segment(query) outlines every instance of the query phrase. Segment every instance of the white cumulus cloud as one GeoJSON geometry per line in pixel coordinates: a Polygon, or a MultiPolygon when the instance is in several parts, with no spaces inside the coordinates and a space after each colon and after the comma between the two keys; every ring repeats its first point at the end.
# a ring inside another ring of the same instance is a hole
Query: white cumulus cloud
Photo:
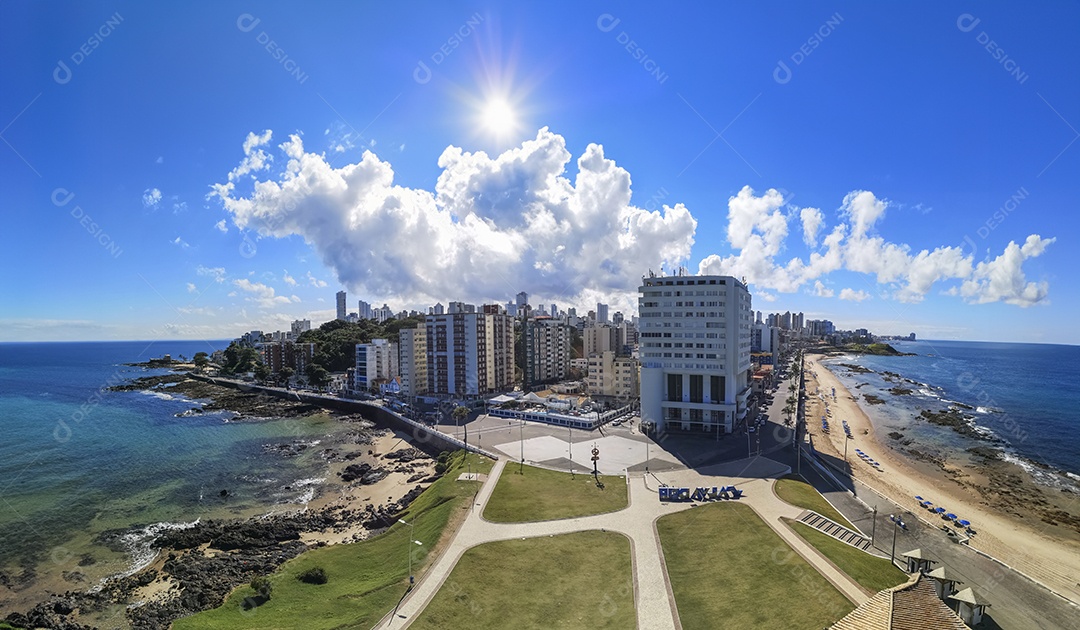
{"type": "MultiPolygon", "coordinates": [[[[970,303],[1005,302],[1022,306],[1029,306],[1045,299],[1048,293],[1047,282],[1028,282],[1021,267],[1024,261],[1041,255],[1054,240],[1031,234],[1022,246],[1011,242],[1003,254],[994,260],[979,262],[958,247],[942,246],[913,253],[907,244],[890,242],[877,233],[877,226],[884,218],[889,204],[868,191],[852,191],[844,197],[840,210],[841,221],[824,238],[821,250],[813,251],[806,260],[796,257],[783,262],[777,260],[787,228],[777,222],[788,220],[779,212],[780,194],[772,188],[758,197],[748,186],[729,199],[729,238],[735,253],[725,256],[715,254],[705,257],[699,265],[699,272],[725,274],[746,278],[756,289],[764,288],[791,293],[812,281],[815,294],[822,295],[829,292],[817,279],[842,270],[871,275],[895,299],[905,302],[920,302],[938,282],[957,282],[943,293],[961,296],[970,303]]],[[[804,241],[824,228],[824,218],[820,212],[807,212],[800,211],[804,241]]],[[[845,289],[839,298],[857,301],[869,298],[869,293],[845,289]]]]}
{"type": "Polygon", "coordinates": [[[862,290],[857,291],[850,288],[843,288],[839,295],[839,299],[848,301],[861,302],[871,297],[870,294],[862,290]]]}
{"type": "Polygon", "coordinates": [[[250,294],[246,299],[256,304],[261,308],[267,309],[282,305],[300,301],[298,297],[294,296],[277,296],[274,288],[262,283],[252,282],[245,278],[244,279],[234,280],[233,285],[243,291],[250,294]]]}
{"type": "Polygon", "coordinates": [[[227,233],[228,229],[227,224],[225,218],[216,223],[214,227],[218,230],[223,233],[227,233]]]}
{"type": "Polygon", "coordinates": [[[142,201],[145,208],[154,209],[158,207],[162,198],[162,192],[157,188],[152,188],[144,191],[142,197],[142,201]]]}
{"type": "Polygon", "coordinates": [[[833,297],[835,293],[832,289],[827,288],[819,279],[814,282],[814,295],[821,297],[833,297]]]}
{"type": "MultiPolygon", "coordinates": [[[[366,150],[359,162],[334,168],[323,155],[307,152],[297,134],[279,146],[289,159],[282,175],[255,182],[250,193],[237,193],[233,180],[212,187],[239,228],[274,237],[302,236],[347,287],[381,298],[391,297],[411,303],[430,303],[450,296],[475,301],[502,300],[526,287],[538,294],[570,300],[587,291],[629,291],[638,285],[642,272],[688,259],[697,223],[681,203],[651,212],[632,205],[630,174],[605,156],[602,146],[591,143],[577,160],[577,175],[571,180],[565,171],[571,157],[563,138],[543,127],[534,139],[494,157],[449,146],[439,158],[440,174],[433,191],[397,186],[391,165],[366,150]]],[[[770,242],[778,242],[787,229],[782,220],[768,213],[756,223],[770,242]]]]}
{"type": "Polygon", "coordinates": [[[816,247],[818,234],[824,222],[824,217],[821,211],[815,208],[802,208],[800,211],[800,217],[802,224],[804,242],[811,247],[816,247]]]}

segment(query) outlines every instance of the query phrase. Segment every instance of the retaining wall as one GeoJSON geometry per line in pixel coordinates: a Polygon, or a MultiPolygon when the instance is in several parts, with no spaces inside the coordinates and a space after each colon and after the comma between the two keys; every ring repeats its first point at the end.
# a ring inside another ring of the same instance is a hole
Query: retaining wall
{"type": "Polygon", "coordinates": [[[464,442],[446,434],[436,431],[425,425],[405,417],[387,408],[365,401],[351,400],[328,395],[269,387],[223,378],[214,378],[201,375],[189,374],[191,378],[218,385],[286,400],[296,401],[349,413],[358,413],[379,427],[402,431],[411,434],[413,445],[433,456],[442,451],[464,449],[495,460],[500,459],[494,453],[464,442]]]}

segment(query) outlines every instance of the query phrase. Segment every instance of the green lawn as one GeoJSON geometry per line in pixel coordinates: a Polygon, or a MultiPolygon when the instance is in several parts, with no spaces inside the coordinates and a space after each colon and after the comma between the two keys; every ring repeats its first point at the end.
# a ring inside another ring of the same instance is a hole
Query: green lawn
{"type": "Polygon", "coordinates": [[[777,495],[780,499],[792,505],[812,510],[854,531],[859,531],[819,493],[816,489],[801,479],[793,476],[788,476],[777,480],[774,487],[777,495]]]}
{"type": "MultiPolygon", "coordinates": [[[[479,482],[460,482],[455,480],[466,468],[465,452],[459,451],[451,456],[448,472],[416,499],[402,515],[415,529],[397,523],[383,534],[362,542],[324,547],[306,552],[284,564],[271,577],[273,591],[271,599],[257,608],[244,611],[240,605],[244,598],[255,594],[249,586],[243,586],[234,591],[219,608],[178,620],[173,625],[174,630],[252,628],[290,628],[325,629],[346,627],[369,628],[395,606],[406,590],[408,575],[408,548],[413,551],[413,573],[419,577],[429,563],[429,554],[440,540],[452,518],[461,515],[479,488],[479,482]],[[301,572],[314,567],[321,567],[327,572],[328,582],[322,585],[307,584],[295,579],[301,572]],[[414,536],[423,546],[410,545],[409,540],[414,536]]],[[[492,464],[491,460],[470,454],[473,471],[488,472],[492,464]]]]}
{"type": "Polygon", "coordinates": [[[628,506],[628,489],[625,477],[600,475],[603,488],[598,487],[595,479],[590,474],[572,474],[524,465],[523,473],[519,473],[519,464],[508,463],[504,469],[483,514],[485,519],[500,523],[543,521],[592,515],[616,511],[628,506]]]}
{"type": "Polygon", "coordinates": [[[712,503],[661,517],[656,523],[661,542],[668,574],[683,630],[723,628],[776,628],[817,630],[830,625],[852,610],[855,606],[794,551],[747,506],[734,503],[712,503]]]}
{"type": "Polygon", "coordinates": [[[876,557],[837,540],[803,523],[788,521],[800,536],[817,549],[842,571],[868,590],[875,592],[895,586],[906,581],[908,577],[893,565],[887,559],[876,557]]]}
{"type": "Polygon", "coordinates": [[[411,628],[466,628],[473,630],[513,628],[576,629],[635,629],[637,624],[634,602],[631,548],[628,538],[609,532],[588,531],[555,536],[487,543],[467,550],[439,591],[413,624],[411,628]]]}

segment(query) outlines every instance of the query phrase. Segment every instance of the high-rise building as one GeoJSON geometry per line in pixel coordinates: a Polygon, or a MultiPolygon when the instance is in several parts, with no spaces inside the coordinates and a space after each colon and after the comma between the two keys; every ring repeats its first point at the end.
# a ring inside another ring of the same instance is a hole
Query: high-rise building
{"type": "Polygon", "coordinates": [[[618,329],[614,327],[606,325],[595,324],[584,328],[583,335],[583,352],[586,357],[607,351],[612,351],[618,354],[620,349],[620,345],[618,339],[618,329]]]}
{"type": "Polygon", "coordinates": [[[376,308],[372,310],[372,318],[381,323],[394,318],[395,314],[389,306],[384,303],[383,307],[376,308]]]}
{"type": "Polygon", "coordinates": [[[304,320],[296,320],[292,322],[291,327],[292,338],[295,339],[302,333],[311,330],[311,321],[306,319],[304,320]]]}
{"type": "Polygon", "coordinates": [[[421,325],[415,328],[402,329],[399,333],[398,356],[398,364],[401,381],[402,394],[409,397],[420,396],[428,391],[427,362],[427,326],[421,325]]]}
{"type": "Polygon", "coordinates": [[[516,294],[516,303],[519,311],[528,304],[528,294],[523,291],[516,294]]]}
{"type": "Polygon", "coordinates": [[[608,323],[608,304],[598,303],[596,311],[596,321],[599,323],[608,323]]]}
{"type": "Polygon", "coordinates": [[[296,343],[292,341],[277,341],[263,344],[260,350],[263,363],[267,365],[273,374],[278,374],[285,367],[292,369],[296,375],[303,376],[309,363],[314,359],[315,343],[296,343]]]}
{"type": "Polygon", "coordinates": [[[336,295],[337,308],[336,309],[336,318],[339,320],[346,320],[347,312],[346,306],[347,296],[345,291],[339,291],[336,295]]]}
{"type": "Polygon", "coordinates": [[[557,306],[555,303],[551,303],[553,304],[550,304],[550,314],[552,318],[558,318],[558,311],[557,306]]]}
{"type": "Polygon", "coordinates": [[[512,318],[501,311],[498,305],[484,306],[484,312],[458,312],[439,315],[428,315],[426,319],[428,392],[464,396],[475,396],[507,389],[512,385],[514,377],[514,323],[512,318]]]}
{"type": "Polygon", "coordinates": [[[366,391],[377,387],[380,382],[385,382],[397,375],[397,344],[385,339],[374,339],[369,343],[356,345],[355,378],[355,386],[357,391],[366,391]]]}
{"type": "Polygon", "coordinates": [[[371,304],[363,300],[358,300],[358,315],[360,319],[373,319],[373,310],[371,304]]]}
{"type": "Polygon", "coordinates": [[[525,323],[523,333],[523,343],[525,350],[524,373],[523,378],[524,388],[527,392],[536,385],[565,379],[569,374],[571,354],[571,331],[569,326],[556,320],[548,319],[531,319],[525,323]]]}
{"type": "Polygon", "coordinates": [[[595,353],[588,356],[586,382],[590,395],[613,397],[621,401],[625,401],[638,397],[639,393],[639,365],[637,360],[631,357],[619,357],[611,350],[600,353],[595,353]]]}
{"type": "Polygon", "coordinates": [[[706,434],[733,431],[736,424],[745,418],[750,391],[751,297],[746,285],[731,276],[678,276],[660,277],[649,275],[639,289],[641,380],[641,419],[658,431],[686,431],[706,434]]]}

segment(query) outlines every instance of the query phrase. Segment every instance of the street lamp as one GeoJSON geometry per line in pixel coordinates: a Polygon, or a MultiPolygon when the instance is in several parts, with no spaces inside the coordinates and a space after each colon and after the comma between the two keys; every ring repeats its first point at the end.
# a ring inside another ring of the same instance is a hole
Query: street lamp
{"type": "Polygon", "coordinates": [[[898,527],[906,527],[903,522],[901,516],[891,515],[890,514],[889,519],[894,523],[892,546],[890,556],[890,562],[893,563],[894,561],[895,552],[896,532],[898,527]]]}
{"type": "Polygon", "coordinates": [[[406,525],[410,527],[410,536],[407,544],[409,581],[410,589],[414,582],[414,577],[412,571],[412,550],[411,545],[414,544],[418,546],[422,546],[422,542],[412,538],[414,529],[414,525],[398,518],[399,523],[406,525]]]}

